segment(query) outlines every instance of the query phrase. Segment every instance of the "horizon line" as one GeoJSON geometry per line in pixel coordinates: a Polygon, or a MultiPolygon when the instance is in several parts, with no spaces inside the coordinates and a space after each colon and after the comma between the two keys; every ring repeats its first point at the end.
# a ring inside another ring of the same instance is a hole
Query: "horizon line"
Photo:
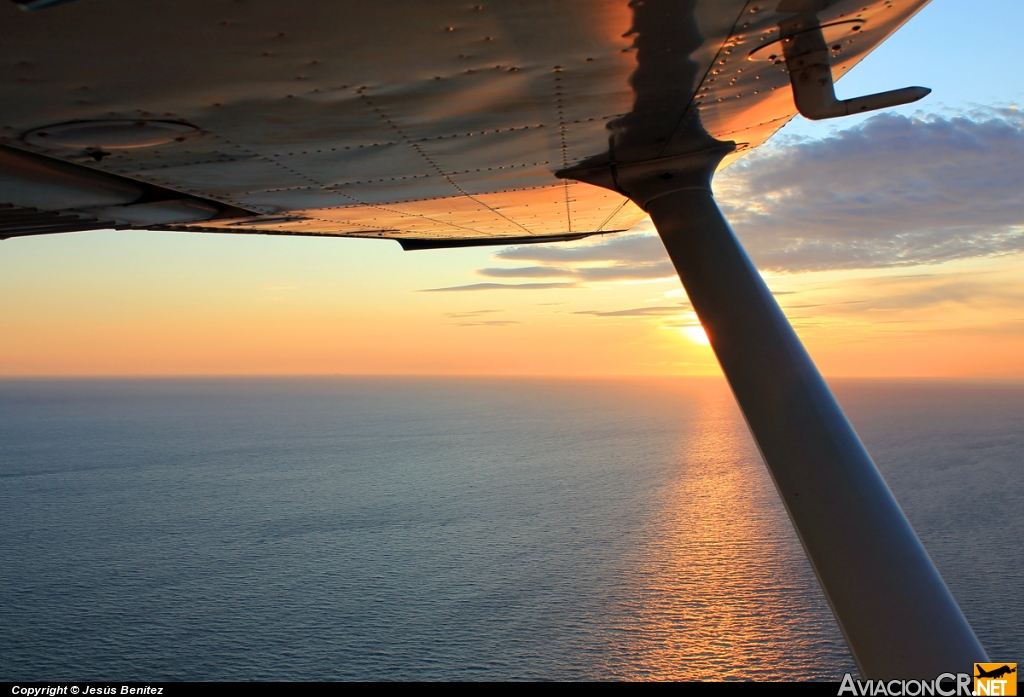
{"type": "MultiPolygon", "coordinates": [[[[696,374],[616,374],[564,375],[537,373],[510,374],[506,373],[439,373],[431,372],[326,373],[138,373],[124,374],[110,373],[82,374],[24,374],[0,375],[0,382],[39,381],[142,380],[206,380],[283,379],[344,379],[367,378],[454,379],[555,380],[636,380],[725,379],[721,373],[696,374]]],[[[1019,384],[1024,387],[1024,375],[866,375],[833,374],[822,376],[827,380],[898,381],[933,381],[1019,384]]]]}

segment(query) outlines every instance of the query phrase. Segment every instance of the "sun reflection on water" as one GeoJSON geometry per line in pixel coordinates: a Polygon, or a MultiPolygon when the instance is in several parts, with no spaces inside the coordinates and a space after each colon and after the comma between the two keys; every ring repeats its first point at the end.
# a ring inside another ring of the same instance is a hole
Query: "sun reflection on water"
{"type": "Polygon", "coordinates": [[[622,677],[655,680],[836,679],[853,667],[847,649],[739,413],[728,394],[710,392],[702,397],[702,412],[680,446],[678,462],[648,518],[642,545],[627,576],[631,589],[622,612],[622,631],[627,632],[633,670],[622,677]]]}

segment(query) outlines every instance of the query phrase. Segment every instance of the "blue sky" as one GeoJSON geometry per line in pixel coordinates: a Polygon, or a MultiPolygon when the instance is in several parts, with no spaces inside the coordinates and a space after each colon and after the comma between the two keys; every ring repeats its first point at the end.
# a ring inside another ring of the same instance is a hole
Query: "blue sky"
{"type": "MultiPolygon", "coordinates": [[[[910,115],[916,112],[941,112],[947,109],[963,110],[978,105],[992,106],[1024,103],[1024,63],[1019,56],[1020,40],[1015,33],[1005,34],[1004,25],[1015,22],[1023,7],[1018,0],[934,0],[893,36],[874,51],[836,85],[837,97],[844,98],[916,85],[932,88],[932,93],[919,102],[890,110],[894,113],[910,115]]],[[[819,137],[838,129],[846,129],[869,116],[864,115],[826,122],[810,122],[797,116],[779,135],[802,135],[819,137]]]]}

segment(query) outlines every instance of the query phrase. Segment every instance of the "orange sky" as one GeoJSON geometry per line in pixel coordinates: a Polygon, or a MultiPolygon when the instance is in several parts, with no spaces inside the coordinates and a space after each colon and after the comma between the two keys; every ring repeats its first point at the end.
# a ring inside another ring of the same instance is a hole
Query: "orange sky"
{"type": "MultiPolygon", "coordinates": [[[[491,250],[456,250],[407,253],[391,242],[109,231],[9,240],[0,245],[0,287],[6,300],[0,311],[0,374],[7,376],[55,375],[330,374],[466,374],[578,376],[711,374],[719,368],[701,339],[676,278],[584,283],[567,288],[421,292],[425,289],[489,281],[474,270],[495,265],[491,250]]],[[[825,375],[838,376],[1024,377],[1024,256],[1018,254],[904,268],[772,274],[765,276],[825,375]]]]}
{"type": "MultiPolygon", "coordinates": [[[[596,376],[715,374],[718,368],[650,231],[644,224],[618,248],[602,238],[576,244],[604,246],[605,252],[564,263],[490,248],[403,253],[397,244],[385,241],[103,231],[0,241],[0,376],[283,374],[453,374],[596,376]],[[491,290],[423,291],[483,283],[517,286],[491,290]],[[638,255],[632,261],[614,256],[622,250],[638,255]]],[[[1005,0],[983,0],[966,13],[952,4],[932,3],[839,83],[840,97],[915,84],[935,88],[927,99],[876,118],[858,117],[815,123],[796,118],[771,142],[715,179],[719,200],[768,281],[823,373],[834,376],[1024,379],[1024,119],[1012,102],[1024,98],[1024,69],[1012,42],[991,42],[991,26],[1014,7],[1005,0]],[[950,64],[948,45],[970,46],[950,64]]]]}

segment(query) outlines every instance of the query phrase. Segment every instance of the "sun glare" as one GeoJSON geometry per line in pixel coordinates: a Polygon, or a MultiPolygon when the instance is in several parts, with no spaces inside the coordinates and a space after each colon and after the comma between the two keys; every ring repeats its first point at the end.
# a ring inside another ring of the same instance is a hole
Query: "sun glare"
{"type": "Polygon", "coordinates": [[[682,333],[693,343],[701,345],[709,345],[709,340],[702,326],[698,324],[681,328],[682,333]]]}

